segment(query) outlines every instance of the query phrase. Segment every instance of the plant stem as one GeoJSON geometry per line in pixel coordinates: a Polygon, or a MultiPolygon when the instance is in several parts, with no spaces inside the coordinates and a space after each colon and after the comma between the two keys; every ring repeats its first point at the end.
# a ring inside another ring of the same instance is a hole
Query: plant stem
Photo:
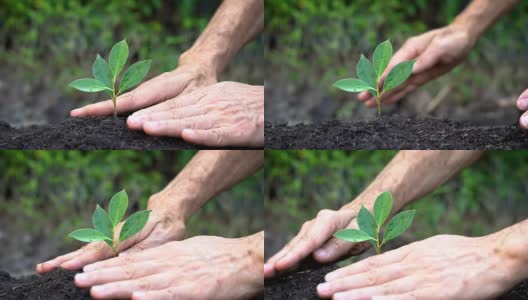
{"type": "Polygon", "coordinates": [[[115,84],[116,79],[115,77],[112,81],[112,99],[114,111],[114,119],[117,120],[117,116],[116,101],[115,84]]]}

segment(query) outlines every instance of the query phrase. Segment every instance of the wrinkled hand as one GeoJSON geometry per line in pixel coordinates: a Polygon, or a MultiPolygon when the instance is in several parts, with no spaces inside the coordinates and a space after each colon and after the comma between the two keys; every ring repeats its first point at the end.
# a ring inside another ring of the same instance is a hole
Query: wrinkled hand
{"type": "MultiPolygon", "coordinates": [[[[183,64],[173,71],[164,73],[154,78],[143,83],[132,91],[125,93],[117,98],[117,113],[136,111],[156,104],[175,97],[189,93],[199,88],[213,84],[217,82],[216,75],[209,70],[197,64],[183,64]]],[[[113,114],[113,104],[111,100],[106,100],[79,108],[71,111],[70,116],[75,117],[98,116],[110,115],[113,114]]]]}
{"type": "MultiPolygon", "coordinates": [[[[411,77],[405,83],[383,95],[381,99],[382,103],[389,104],[393,104],[422,85],[446,73],[463,61],[473,47],[476,41],[469,33],[460,26],[452,25],[430,31],[415,37],[408,39],[404,45],[395,53],[382,77],[382,81],[392,68],[403,61],[412,60],[416,60],[411,77]]],[[[372,108],[376,107],[376,103],[372,95],[367,92],[363,92],[358,95],[358,99],[366,104],[366,106],[372,108]]]]}
{"type": "MultiPolygon", "coordinates": [[[[120,255],[127,253],[133,253],[160,245],[169,241],[180,240],[184,238],[185,232],[185,226],[183,221],[173,219],[166,214],[153,210],[150,215],[149,219],[144,228],[137,234],[120,244],[117,249],[120,255]]],[[[104,241],[99,242],[93,242],[88,244],[76,251],[57,257],[53,259],[37,265],[36,271],[41,274],[51,271],[58,267],[69,270],[78,270],[93,262],[113,257],[113,253],[111,249],[104,241]]],[[[116,230],[114,239],[118,239],[120,230],[124,223],[121,223],[116,230]]]]}
{"type": "Polygon", "coordinates": [[[237,239],[231,239],[209,236],[200,236],[181,241],[173,242],[143,251],[95,263],[84,267],[84,273],[75,275],[75,283],[80,287],[91,287],[91,295],[98,299],[131,298],[135,300],[144,299],[235,299],[248,298],[263,289],[262,268],[262,262],[258,265],[249,248],[245,238],[237,239]]]}
{"type": "Polygon", "coordinates": [[[139,130],[144,130],[147,134],[157,136],[168,136],[181,137],[189,142],[209,146],[248,146],[259,147],[264,145],[264,86],[253,86],[235,82],[221,82],[172,99],[132,114],[127,120],[129,128],[139,130]]]}
{"type": "Polygon", "coordinates": [[[355,204],[349,208],[343,208],[337,211],[329,210],[323,210],[319,212],[315,218],[303,224],[299,233],[285,246],[276,254],[267,261],[264,267],[264,274],[266,278],[274,277],[279,272],[295,269],[302,260],[312,254],[315,260],[321,263],[325,263],[334,261],[343,256],[348,254],[353,255],[361,253],[371,246],[367,243],[351,243],[333,237],[333,234],[338,230],[346,228],[353,228],[358,229],[356,217],[359,211],[360,205],[355,204]]]}
{"type": "Polygon", "coordinates": [[[521,94],[521,95],[517,101],[517,108],[524,112],[519,121],[520,127],[528,131],[528,89],[521,94]]]}
{"type": "Polygon", "coordinates": [[[430,299],[454,300],[487,299],[494,298],[513,286],[523,278],[517,278],[524,267],[511,257],[518,257],[523,250],[519,249],[518,253],[504,250],[502,243],[491,237],[471,238],[452,235],[439,235],[422,241],[416,242],[392,251],[379,255],[370,257],[357,263],[342,268],[325,275],[326,283],[320,284],[317,288],[318,296],[336,299],[382,299],[387,300],[430,299]]]}

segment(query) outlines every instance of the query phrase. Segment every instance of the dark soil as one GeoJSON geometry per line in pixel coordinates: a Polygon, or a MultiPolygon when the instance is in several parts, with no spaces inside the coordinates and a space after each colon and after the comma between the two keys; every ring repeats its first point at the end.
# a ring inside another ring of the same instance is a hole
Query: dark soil
{"type": "Polygon", "coordinates": [[[133,131],[128,129],[125,116],[120,116],[117,121],[112,117],[69,118],[58,124],[39,126],[35,126],[19,129],[12,128],[9,124],[0,121],[0,149],[18,149],[22,150],[31,149],[79,149],[83,150],[106,149],[123,149],[140,150],[163,149],[202,149],[207,148],[202,146],[190,144],[178,138],[161,138],[149,136],[141,131],[133,131]]]}
{"type": "Polygon", "coordinates": [[[31,300],[66,300],[75,299],[80,300],[87,299],[91,299],[89,289],[81,289],[76,287],[74,283],[74,277],[76,272],[58,269],[43,276],[34,275],[20,279],[11,278],[9,274],[4,272],[0,272],[0,299],[7,300],[22,300],[26,299],[31,300]]]}
{"type": "MultiPolygon", "coordinates": [[[[284,274],[277,278],[265,281],[265,300],[294,299],[304,300],[313,299],[319,299],[317,295],[316,288],[318,284],[324,282],[324,276],[328,273],[338,268],[336,265],[329,265],[325,266],[312,266],[296,272],[284,274]]],[[[516,286],[509,292],[498,298],[500,300],[528,300],[528,282],[525,281],[516,286]]]]}
{"type": "Polygon", "coordinates": [[[528,149],[528,134],[519,129],[518,125],[483,126],[470,123],[428,118],[422,119],[403,119],[396,117],[382,117],[376,120],[359,122],[327,121],[310,124],[302,124],[294,125],[266,123],[265,128],[265,141],[266,149],[473,149],[491,150],[496,149],[528,149]]]}

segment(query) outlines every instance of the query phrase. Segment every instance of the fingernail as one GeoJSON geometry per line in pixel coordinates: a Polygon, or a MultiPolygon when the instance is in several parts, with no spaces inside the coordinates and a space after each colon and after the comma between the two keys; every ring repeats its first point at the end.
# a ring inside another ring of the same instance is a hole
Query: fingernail
{"type": "Polygon", "coordinates": [[[194,130],[190,129],[183,129],[182,132],[182,136],[184,136],[188,138],[192,138],[193,137],[195,133],[194,130]]]}
{"type": "Polygon", "coordinates": [[[78,283],[82,284],[86,282],[88,278],[88,276],[87,275],[83,273],[80,273],[75,275],[75,282],[78,283]]]}
{"type": "Polygon", "coordinates": [[[316,250],[315,255],[319,258],[325,259],[328,258],[328,254],[327,250],[323,249],[318,249],[320,250],[316,250]]]}
{"type": "Polygon", "coordinates": [[[92,294],[96,294],[98,298],[104,295],[106,291],[106,288],[103,286],[93,286],[91,289],[92,294]]]}
{"type": "Polygon", "coordinates": [[[77,108],[79,109],[75,109],[71,111],[71,115],[73,116],[76,116],[82,113],[83,111],[83,109],[81,108],[77,108]]]}
{"type": "Polygon", "coordinates": [[[83,271],[86,272],[93,270],[93,266],[90,264],[91,265],[87,265],[83,267],[83,271]]]}
{"type": "Polygon", "coordinates": [[[317,291],[322,294],[327,294],[331,292],[330,289],[330,285],[327,283],[322,283],[317,286],[317,291]]]}
{"type": "Polygon", "coordinates": [[[132,299],[140,300],[144,299],[148,299],[145,297],[147,297],[146,293],[142,292],[134,292],[132,296],[132,299]]]}
{"type": "Polygon", "coordinates": [[[518,108],[522,110],[528,110],[528,98],[520,98],[518,101],[518,108]]]}
{"type": "Polygon", "coordinates": [[[331,281],[336,279],[337,275],[334,273],[327,273],[329,274],[325,275],[324,279],[326,280],[324,281],[331,281]]]}
{"type": "Polygon", "coordinates": [[[524,128],[528,129],[528,115],[523,115],[520,120],[521,123],[524,128]]]}
{"type": "Polygon", "coordinates": [[[129,125],[130,123],[135,126],[141,126],[142,124],[142,118],[137,116],[132,115],[128,117],[128,121],[129,125]]]}

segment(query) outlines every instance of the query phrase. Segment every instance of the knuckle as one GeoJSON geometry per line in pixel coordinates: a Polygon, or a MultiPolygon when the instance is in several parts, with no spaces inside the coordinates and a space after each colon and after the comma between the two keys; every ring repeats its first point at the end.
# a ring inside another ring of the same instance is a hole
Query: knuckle
{"type": "Polygon", "coordinates": [[[368,286],[375,286],[377,283],[378,282],[376,273],[372,272],[368,272],[368,274],[366,278],[366,282],[368,286]]]}

